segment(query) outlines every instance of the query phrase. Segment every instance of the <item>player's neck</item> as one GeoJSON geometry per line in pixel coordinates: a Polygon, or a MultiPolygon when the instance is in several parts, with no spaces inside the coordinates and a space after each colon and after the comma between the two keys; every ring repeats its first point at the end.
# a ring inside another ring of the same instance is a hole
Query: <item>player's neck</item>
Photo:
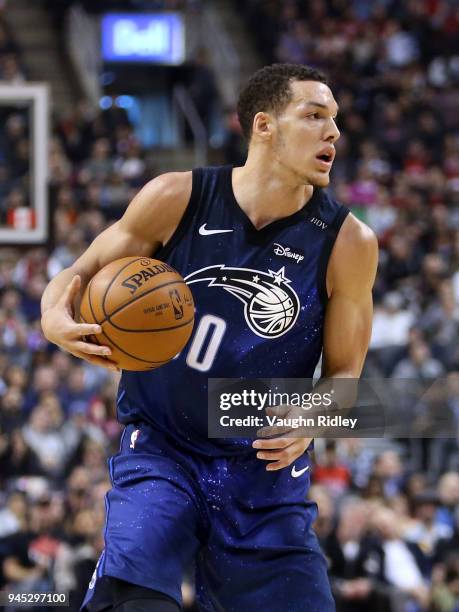
{"type": "Polygon", "coordinates": [[[288,175],[282,168],[275,167],[250,155],[245,165],[234,169],[232,180],[233,189],[236,200],[255,226],[259,229],[274,221],[291,215],[301,209],[312,196],[313,192],[312,186],[298,185],[293,177],[288,175]]]}

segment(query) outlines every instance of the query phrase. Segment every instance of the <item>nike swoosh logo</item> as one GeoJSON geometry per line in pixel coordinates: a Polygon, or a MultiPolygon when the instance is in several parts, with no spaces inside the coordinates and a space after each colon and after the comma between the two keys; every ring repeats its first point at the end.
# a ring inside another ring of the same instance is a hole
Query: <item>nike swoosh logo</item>
{"type": "Polygon", "coordinates": [[[220,229],[212,230],[206,229],[206,224],[203,224],[199,229],[199,234],[203,236],[207,236],[209,235],[225,233],[232,232],[235,230],[231,229],[220,229]]]}
{"type": "Polygon", "coordinates": [[[297,478],[299,477],[309,469],[309,466],[306,466],[306,467],[302,469],[297,471],[294,465],[291,471],[291,475],[293,478],[297,478]]]}

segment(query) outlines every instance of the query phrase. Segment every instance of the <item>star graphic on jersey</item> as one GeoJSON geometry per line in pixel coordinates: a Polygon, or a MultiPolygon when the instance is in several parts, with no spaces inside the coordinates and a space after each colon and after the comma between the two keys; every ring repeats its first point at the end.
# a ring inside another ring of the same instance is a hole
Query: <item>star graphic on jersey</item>
{"type": "Polygon", "coordinates": [[[277,272],[275,272],[271,270],[269,270],[270,275],[274,278],[273,282],[279,286],[280,286],[282,282],[288,283],[292,282],[286,278],[284,274],[285,270],[285,267],[283,267],[277,272]]]}
{"type": "Polygon", "coordinates": [[[254,275],[256,276],[253,276],[253,281],[257,283],[258,283],[260,279],[258,275],[254,275]]]}
{"type": "Polygon", "coordinates": [[[225,276],[223,276],[222,279],[223,282],[226,282],[227,281],[227,277],[225,276]]]}

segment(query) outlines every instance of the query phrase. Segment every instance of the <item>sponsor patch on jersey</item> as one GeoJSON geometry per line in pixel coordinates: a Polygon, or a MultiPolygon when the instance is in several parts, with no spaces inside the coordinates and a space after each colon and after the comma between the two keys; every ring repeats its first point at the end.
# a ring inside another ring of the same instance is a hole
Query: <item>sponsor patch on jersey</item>
{"type": "Polygon", "coordinates": [[[284,259],[286,258],[297,264],[301,263],[304,259],[304,251],[300,249],[296,248],[292,248],[289,246],[278,243],[274,243],[274,254],[278,257],[284,259]]]}
{"type": "Polygon", "coordinates": [[[328,225],[322,220],[314,216],[310,219],[310,222],[318,227],[323,230],[327,229],[328,225]]]}

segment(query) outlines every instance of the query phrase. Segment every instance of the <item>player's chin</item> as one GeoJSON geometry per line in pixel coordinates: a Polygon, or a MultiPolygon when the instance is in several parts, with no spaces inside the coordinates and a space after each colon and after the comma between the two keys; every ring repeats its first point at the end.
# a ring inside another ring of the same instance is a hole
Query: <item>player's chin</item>
{"type": "Polygon", "coordinates": [[[329,172],[314,172],[312,176],[309,177],[309,182],[314,186],[323,188],[328,186],[330,182],[330,179],[329,172]]]}

